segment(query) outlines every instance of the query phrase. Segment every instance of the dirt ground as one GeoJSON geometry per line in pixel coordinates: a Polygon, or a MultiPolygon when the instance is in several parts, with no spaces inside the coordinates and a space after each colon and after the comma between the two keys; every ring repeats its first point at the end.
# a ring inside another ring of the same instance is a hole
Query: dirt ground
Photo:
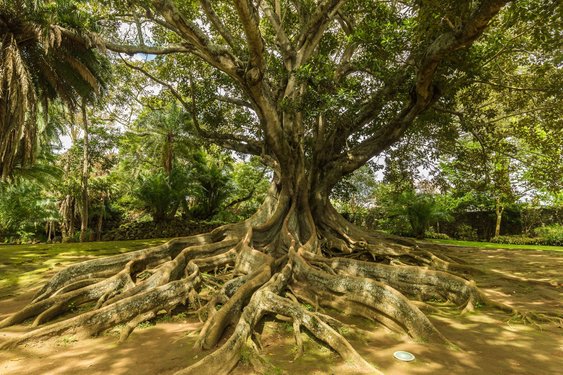
{"type": "MultiPolygon", "coordinates": [[[[536,326],[523,324],[507,315],[487,307],[478,309],[475,313],[462,316],[452,307],[436,306],[437,310],[429,315],[432,322],[455,345],[451,347],[435,344],[416,343],[403,335],[391,332],[373,323],[358,319],[346,319],[347,326],[341,331],[362,355],[386,374],[430,374],[435,375],[476,374],[480,375],[497,374],[563,374],[563,328],[555,324],[536,326]],[[406,350],[417,356],[414,362],[400,362],[392,357],[396,350],[406,350]]],[[[200,323],[182,314],[161,316],[155,322],[143,323],[124,344],[117,345],[118,334],[115,330],[91,339],[77,340],[71,335],[31,344],[9,351],[0,351],[0,374],[47,374],[51,375],[68,374],[141,375],[170,374],[197,361],[202,354],[193,349],[200,323]]],[[[479,270],[472,276],[489,297],[521,309],[563,313],[563,252],[547,251],[488,249],[449,247],[449,253],[479,270]]],[[[332,351],[310,338],[304,333],[305,355],[294,362],[295,346],[291,324],[270,320],[265,323],[262,337],[263,355],[272,366],[271,374],[350,374],[354,373],[332,351]]],[[[36,289],[23,285],[10,286],[9,292],[0,293],[0,316],[13,312],[28,303],[36,289]]],[[[0,330],[0,344],[7,339],[31,329],[24,325],[0,330]]],[[[253,373],[244,360],[235,370],[235,374],[253,373]]],[[[61,265],[45,272],[44,279],[52,275],[61,265]]]]}

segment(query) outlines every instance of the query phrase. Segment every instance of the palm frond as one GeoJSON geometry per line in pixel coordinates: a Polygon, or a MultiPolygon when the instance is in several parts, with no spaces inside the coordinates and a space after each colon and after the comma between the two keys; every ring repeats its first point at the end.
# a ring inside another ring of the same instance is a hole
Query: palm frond
{"type": "Polygon", "coordinates": [[[45,129],[48,121],[47,112],[49,101],[59,99],[74,109],[79,98],[93,99],[100,95],[107,79],[108,64],[93,48],[101,45],[100,40],[92,35],[80,29],[80,22],[67,22],[66,18],[63,26],[56,24],[57,13],[47,12],[45,6],[48,2],[42,0],[32,1],[20,0],[10,5],[0,2],[0,175],[0,179],[8,179],[17,168],[26,168],[35,160],[42,138],[41,134],[45,129]]]}
{"type": "Polygon", "coordinates": [[[93,74],[88,67],[84,65],[81,61],[69,55],[64,55],[65,60],[82,79],[87,83],[96,94],[99,93],[99,81],[93,74]]]}

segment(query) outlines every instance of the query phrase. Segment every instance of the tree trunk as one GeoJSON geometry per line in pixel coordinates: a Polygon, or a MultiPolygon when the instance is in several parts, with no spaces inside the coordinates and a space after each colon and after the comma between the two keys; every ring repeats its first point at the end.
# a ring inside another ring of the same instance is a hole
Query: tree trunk
{"type": "Polygon", "coordinates": [[[101,203],[102,205],[98,219],[97,223],[96,232],[96,241],[100,241],[101,239],[102,232],[103,218],[105,211],[105,207],[104,209],[105,203],[105,199],[103,199],[101,203]]]}
{"type": "Polygon", "coordinates": [[[48,244],[51,240],[52,230],[52,221],[48,220],[50,221],[47,221],[46,226],[47,242],[48,244]]]}
{"type": "Polygon", "coordinates": [[[67,194],[61,203],[59,211],[62,217],[61,228],[62,242],[67,242],[71,240],[74,235],[75,199],[71,195],[67,194]]]}
{"type": "Polygon", "coordinates": [[[174,137],[172,133],[167,133],[164,148],[163,157],[162,155],[163,161],[163,165],[166,175],[170,178],[172,172],[173,166],[174,155],[173,150],[173,143],[174,137]]]}
{"type": "Polygon", "coordinates": [[[495,229],[495,237],[498,237],[500,234],[501,225],[503,210],[504,212],[504,207],[501,203],[499,198],[496,198],[495,212],[496,216],[495,229]]]}
{"type": "Polygon", "coordinates": [[[82,118],[84,134],[83,141],[83,166],[81,184],[81,223],[80,242],[85,242],[88,226],[88,219],[89,197],[88,191],[89,169],[89,136],[88,121],[86,99],[83,100],[81,108],[82,112],[82,118]]]}

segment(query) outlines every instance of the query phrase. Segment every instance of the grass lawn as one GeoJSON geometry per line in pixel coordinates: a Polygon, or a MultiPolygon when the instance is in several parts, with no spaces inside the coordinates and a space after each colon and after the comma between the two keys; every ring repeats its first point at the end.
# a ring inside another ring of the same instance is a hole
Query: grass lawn
{"type": "Polygon", "coordinates": [[[563,247],[561,246],[530,245],[503,244],[485,242],[469,241],[453,240],[431,239],[427,240],[427,242],[446,245],[462,246],[467,247],[473,247],[495,249],[518,249],[531,250],[552,251],[556,251],[563,252],[563,247]]]}
{"type": "Polygon", "coordinates": [[[55,269],[59,269],[63,266],[79,260],[127,252],[157,245],[164,243],[168,239],[149,239],[147,240],[117,241],[103,242],[71,243],[20,245],[0,245],[0,297],[6,294],[7,290],[18,286],[22,287],[29,286],[33,287],[46,273],[53,273],[55,269]]]}

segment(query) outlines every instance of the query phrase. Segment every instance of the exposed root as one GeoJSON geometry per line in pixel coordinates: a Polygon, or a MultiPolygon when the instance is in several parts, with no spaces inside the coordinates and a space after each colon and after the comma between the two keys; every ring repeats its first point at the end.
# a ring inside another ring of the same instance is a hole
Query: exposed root
{"type": "Polygon", "coordinates": [[[267,372],[272,366],[261,355],[260,326],[264,316],[275,316],[292,324],[296,348],[295,361],[305,354],[302,335],[305,331],[338,353],[355,373],[382,374],[362,357],[338,331],[342,325],[338,319],[326,314],[323,308],[330,307],[344,314],[353,314],[376,320],[392,330],[403,332],[419,341],[431,341],[448,344],[447,340],[420,310],[432,308],[424,301],[440,301],[458,306],[464,314],[482,305],[491,305],[526,322],[553,321],[554,317],[536,313],[524,313],[489,299],[476,286],[474,282],[453,272],[471,272],[469,267],[460,264],[446,254],[404,239],[385,237],[381,234],[364,232],[330,211],[319,223],[313,223],[309,216],[298,215],[295,203],[283,196],[267,205],[252,218],[243,223],[220,227],[208,234],[176,239],[156,247],[72,265],[54,276],[38,293],[29,305],[0,322],[0,328],[21,323],[32,317],[34,329],[3,344],[5,348],[70,332],[79,336],[94,335],[122,324],[119,341],[123,342],[141,322],[155,318],[162,310],[169,312],[181,305],[204,322],[196,344],[199,349],[210,351],[198,362],[177,374],[227,374],[241,361],[251,366],[258,372],[267,372]],[[314,307],[307,310],[302,302],[314,307]],[[231,335],[222,341],[226,331],[231,335]]]}
{"type": "MultiPolygon", "coordinates": [[[[298,294],[307,296],[311,299],[315,297],[327,306],[341,308],[351,303],[369,308],[373,313],[381,316],[381,320],[391,320],[397,325],[404,328],[407,333],[414,338],[421,341],[440,341],[447,344],[446,339],[438,332],[423,313],[398,291],[387,285],[371,279],[351,276],[333,276],[311,268],[300,255],[296,255],[295,260],[296,267],[293,286],[298,294]]],[[[365,315],[361,312],[358,308],[358,314],[365,315]]]]}

